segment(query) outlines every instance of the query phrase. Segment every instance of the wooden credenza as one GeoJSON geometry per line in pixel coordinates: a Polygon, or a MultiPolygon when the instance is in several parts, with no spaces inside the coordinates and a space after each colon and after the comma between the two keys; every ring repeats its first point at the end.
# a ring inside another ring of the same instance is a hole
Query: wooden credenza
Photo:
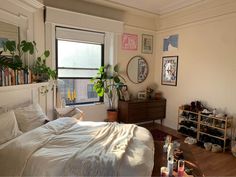
{"type": "Polygon", "coordinates": [[[119,101],[118,106],[119,111],[118,116],[120,122],[129,123],[137,123],[141,122],[152,121],[156,120],[161,119],[161,123],[163,118],[165,118],[166,110],[166,99],[162,98],[164,99],[152,100],[139,100],[123,101],[119,101]]]}

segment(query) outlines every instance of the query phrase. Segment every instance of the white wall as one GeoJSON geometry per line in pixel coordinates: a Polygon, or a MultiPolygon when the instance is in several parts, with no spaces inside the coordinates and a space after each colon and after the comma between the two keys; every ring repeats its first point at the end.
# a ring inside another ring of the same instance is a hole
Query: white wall
{"type": "MultiPolygon", "coordinates": [[[[236,116],[236,109],[235,105],[236,95],[235,91],[236,87],[235,77],[236,73],[236,62],[235,58],[236,44],[236,3],[232,1],[227,1],[231,3],[217,9],[215,4],[210,4],[215,8],[206,8],[201,11],[198,8],[184,11],[161,18],[161,22],[160,30],[157,34],[157,56],[155,66],[155,81],[160,85],[160,89],[163,93],[167,100],[167,116],[164,122],[165,125],[176,129],[177,125],[177,110],[180,105],[189,103],[195,100],[200,100],[206,105],[234,116],[236,116]],[[178,76],[178,82],[177,87],[161,85],[161,72],[162,56],[179,55],[178,76]],[[163,38],[172,34],[179,34],[179,49],[175,52],[162,52],[163,44],[163,38]]],[[[221,1],[215,1],[216,4],[221,1]]]]}

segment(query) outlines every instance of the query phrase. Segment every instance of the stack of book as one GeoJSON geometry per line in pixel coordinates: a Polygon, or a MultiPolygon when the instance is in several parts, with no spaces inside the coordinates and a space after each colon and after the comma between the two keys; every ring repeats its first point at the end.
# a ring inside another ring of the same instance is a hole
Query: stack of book
{"type": "Polygon", "coordinates": [[[24,70],[14,70],[10,68],[0,68],[0,86],[9,86],[13,85],[28,84],[32,83],[32,71],[30,69],[24,70]]]}

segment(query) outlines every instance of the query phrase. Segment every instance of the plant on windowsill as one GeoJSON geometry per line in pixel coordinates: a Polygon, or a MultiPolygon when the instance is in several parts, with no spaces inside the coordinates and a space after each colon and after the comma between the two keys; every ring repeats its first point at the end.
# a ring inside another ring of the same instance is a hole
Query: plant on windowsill
{"type": "Polygon", "coordinates": [[[115,107],[115,100],[117,97],[118,96],[119,98],[119,91],[122,85],[124,85],[125,84],[121,81],[122,79],[125,83],[125,79],[119,74],[119,69],[118,65],[115,65],[113,68],[111,65],[107,65],[105,66],[101,66],[96,76],[90,81],[94,83],[94,89],[98,95],[99,97],[103,97],[104,95],[107,97],[109,105],[109,107],[107,111],[108,115],[108,120],[112,122],[117,120],[118,111],[117,110],[115,107]]]}

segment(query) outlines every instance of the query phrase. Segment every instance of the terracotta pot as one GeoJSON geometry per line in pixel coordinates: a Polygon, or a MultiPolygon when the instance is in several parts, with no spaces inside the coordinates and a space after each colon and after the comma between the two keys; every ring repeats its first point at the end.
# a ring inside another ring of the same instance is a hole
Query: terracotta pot
{"type": "Polygon", "coordinates": [[[117,121],[118,115],[118,111],[116,110],[107,110],[107,117],[109,122],[113,122],[117,121]]]}

